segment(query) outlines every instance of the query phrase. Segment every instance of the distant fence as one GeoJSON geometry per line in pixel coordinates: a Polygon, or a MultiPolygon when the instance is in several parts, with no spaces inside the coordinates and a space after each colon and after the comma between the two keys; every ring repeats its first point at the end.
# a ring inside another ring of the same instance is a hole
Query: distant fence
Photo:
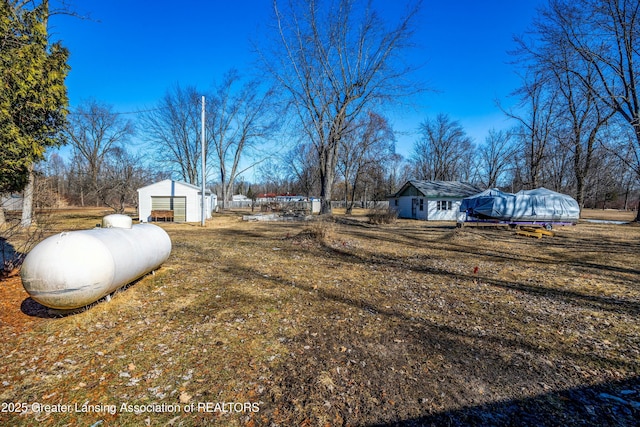
{"type": "MultiPolygon", "coordinates": [[[[300,200],[287,200],[259,201],[253,202],[249,200],[244,200],[240,201],[231,201],[226,203],[226,209],[252,209],[264,212],[297,211],[312,213],[320,213],[320,204],[319,200],[304,201],[300,200]]],[[[219,201],[218,206],[221,210],[223,202],[219,201]]]]}
{"type": "MultiPolygon", "coordinates": [[[[268,206],[270,210],[276,211],[281,210],[303,210],[316,213],[319,209],[319,200],[309,201],[287,201],[265,202],[253,202],[250,200],[243,200],[239,201],[226,201],[226,209],[251,209],[253,204],[254,209],[262,211],[264,206],[268,206]]],[[[353,206],[354,208],[369,209],[389,209],[389,201],[370,201],[364,202],[360,201],[356,201],[353,206]]],[[[331,201],[331,208],[346,209],[346,205],[345,201],[331,201]]],[[[222,210],[223,202],[219,200],[217,206],[222,210]]]]}
{"type": "MultiPolygon", "coordinates": [[[[389,201],[368,201],[364,202],[360,201],[356,201],[352,204],[354,208],[369,209],[389,209],[389,201]]],[[[332,209],[337,208],[346,209],[347,202],[343,201],[332,201],[331,203],[332,209]]]]}
{"type": "Polygon", "coordinates": [[[320,200],[290,200],[288,201],[273,201],[260,203],[260,208],[261,212],[303,212],[307,214],[315,214],[320,212],[320,200]]]}
{"type": "MultiPolygon", "coordinates": [[[[227,209],[238,209],[251,208],[253,203],[251,200],[243,200],[239,201],[227,201],[224,205],[227,209]]],[[[217,203],[218,208],[222,209],[223,205],[223,202],[219,199],[217,203]]],[[[254,206],[258,206],[257,202],[254,206]]]]}

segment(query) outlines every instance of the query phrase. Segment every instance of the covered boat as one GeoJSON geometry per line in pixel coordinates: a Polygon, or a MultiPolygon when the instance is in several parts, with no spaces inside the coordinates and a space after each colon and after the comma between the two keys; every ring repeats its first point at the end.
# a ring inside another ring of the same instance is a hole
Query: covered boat
{"type": "Polygon", "coordinates": [[[574,224],[579,220],[580,210],[578,203],[570,196],[552,191],[542,187],[534,190],[523,190],[515,194],[503,192],[497,189],[490,189],[476,195],[463,199],[460,208],[461,220],[465,222],[500,222],[512,224],[539,224],[543,226],[556,224],[561,225],[574,224]]]}

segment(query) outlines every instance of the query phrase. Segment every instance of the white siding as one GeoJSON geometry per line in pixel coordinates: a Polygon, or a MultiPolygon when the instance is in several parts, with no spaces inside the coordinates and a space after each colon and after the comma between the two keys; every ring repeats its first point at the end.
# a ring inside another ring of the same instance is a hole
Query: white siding
{"type": "Polygon", "coordinates": [[[429,204],[428,219],[438,221],[456,221],[458,216],[458,212],[461,204],[461,200],[445,199],[439,199],[437,200],[429,200],[429,204]],[[451,201],[451,210],[438,210],[438,201],[451,201]]]}
{"type": "MultiPolygon", "coordinates": [[[[186,197],[186,222],[200,222],[201,216],[201,199],[200,192],[198,188],[185,183],[169,180],[164,180],[138,189],[139,203],[138,212],[140,221],[149,221],[152,208],[151,197],[186,197]]],[[[205,202],[209,208],[205,210],[206,218],[211,218],[212,204],[211,196],[206,196],[205,202]]]]}
{"type": "Polygon", "coordinates": [[[428,209],[428,201],[426,198],[419,196],[403,196],[398,198],[398,205],[396,208],[399,218],[403,218],[420,219],[422,220],[431,219],[427,217],[428,209]],[[413,207],[414,199],[415,201],[415,213],[413,207]],[[420,203],[422,200],[422,210],[420,210],[420,203]]]}
{"type": "Polygon", "coordinates": [[[408,197],[402,197],[398,198],[398,204],[397,208],[398,212],[398,216],[401,218],[412,218],[412,197],[406,196],[408,197]]]}
{"type": "Polygon", "coordinates": [[[414,218],[412,211],[412,200],[416,198],[417,204],[415,214],[415,219],[441,221],[456,221],[461,202],[461,199],[439,199],[437,200],[420,197],[410,196],[398,197],[398,204],[396,207],[393,198],[390,202],[390,206],[397,210],[399,218],[414,218]],[[451,201],[451,210],[438,210],[438,200],[445,201],[443,200],[451,201]],[[421,198],[423,201],[424,210],[420,212],[420,202],[421,198]]]}

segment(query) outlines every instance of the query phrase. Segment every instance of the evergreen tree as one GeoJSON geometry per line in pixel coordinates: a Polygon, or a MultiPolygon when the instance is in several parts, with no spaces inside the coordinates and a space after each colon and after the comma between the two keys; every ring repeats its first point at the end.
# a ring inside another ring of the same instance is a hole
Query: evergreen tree
{"type": "Polygon", "coordinates": [[[9,0],[0,0],[0,193],[20,191],[26,186],[34,163],[42,159],[47,147],[57,146],[63,143],[60,131],[65,124],[68,102],[65,79],[69,70],[67,63],[69,52],[60,43],[48,44],[47,23],[49,15],[49,2],[45,0],[31,7],[9,0]]]}

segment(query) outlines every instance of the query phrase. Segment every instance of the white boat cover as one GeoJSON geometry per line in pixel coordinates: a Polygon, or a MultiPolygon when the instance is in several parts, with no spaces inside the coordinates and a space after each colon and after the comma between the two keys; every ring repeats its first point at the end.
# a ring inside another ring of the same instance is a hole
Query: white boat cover
{"type": "Polygon", "coordinates": [[[460,208],[460,212],[466,212],[468,216],[484,219],[494,219],[512,222],[546,221],[553,222],[569,222],[574,223],[579,220],[580,210],[578,203],[570,196],[552,191],[542,187],[534,190],[523,190],[515,194],[503,192],[497,189],[489,189],[476,195],[463,199],[460,208]]]}

